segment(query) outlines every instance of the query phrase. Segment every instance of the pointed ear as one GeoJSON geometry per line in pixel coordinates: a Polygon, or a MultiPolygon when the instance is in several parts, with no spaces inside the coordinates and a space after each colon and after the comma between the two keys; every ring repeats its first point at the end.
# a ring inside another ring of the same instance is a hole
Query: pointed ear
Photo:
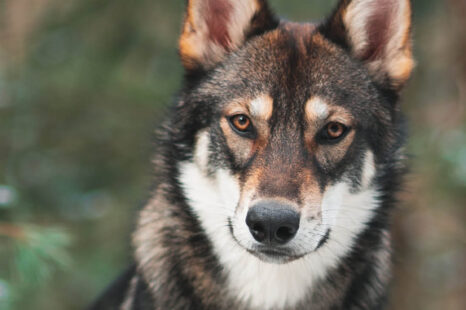
{"type": "Polygon", "coordinates": [[[349,49],[352,55],[365,63],[373,77],[380,83],[388,83],[392,88],[399,90],[409,77],[414,65],[411,47],[411,7],[410,0],[340,0],[338,7],[330,18],[321,28],[322,33],[331,40],[349,49]]]}
{"type": "Polygon", "coordinates": [[[185,15],[184,23],[181,36],[179,42],[179,50],[182,62],[187,71],[206,70],[210,69],[223,59],[226,54],[238,48],[250,37],[264,32],[277,26],[278,22],[270,11],[265,0],[188,0],[187,11],[185,15]]]}

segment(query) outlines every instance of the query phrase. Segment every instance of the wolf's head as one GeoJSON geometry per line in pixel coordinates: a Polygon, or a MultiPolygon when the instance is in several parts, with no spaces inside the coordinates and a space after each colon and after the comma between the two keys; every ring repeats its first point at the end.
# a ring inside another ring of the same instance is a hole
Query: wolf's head
{"type": "Polygon", "coordinates": [[[220,257],[234,257],[233,252],[242,251],[252,258],[269,263],[287,263],[308,256],[319,254],[337,260],[350,250],[358,236],[369,227],[380,229],[375,223],[377,216],[385,212],[399,166],[402,129],[397,101],[398,92],[409,76],[413,66],[410,41],[410,4],[408,0],[342,0],[332,15],[322,24],[299,24],[276,20],[264,0],[189,0],[180,42],[180,53],[186,72],[186,86],[175,109],[172,137],[179,147],[178,181],[190,206],[220,257]]]}

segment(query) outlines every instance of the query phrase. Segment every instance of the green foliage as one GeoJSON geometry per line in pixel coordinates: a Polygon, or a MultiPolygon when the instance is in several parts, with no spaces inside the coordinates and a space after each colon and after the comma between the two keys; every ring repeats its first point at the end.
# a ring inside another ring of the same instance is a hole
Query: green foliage
{"type": "MultiPolygon", "coordinates": [[[[0,223],[0,238],[9,240],[0,246],[2,247],[2,252],[10,253],[12,260],[9,276],[3,280],[0,280],[0,309],[12,309],[18,302],[21,298],[25,298],[31,291],[50,280],[53,271],[57,269],[63,269],[71,265],[71,259],[66,248],[70,246],[70,237],[64,230],[56,227],[41,227],[30,225],[17,225],[0,223]]],[[[0,277],[5,277],[7,274],[0,274],[0,277]]]]}
{"type": "Polygon", "coordinates": [[[15,241],[15,263],[20,281],[34,285],[49,279],[52,272],[55,268],[64,268],[70,265],[71,261],[69,255],[66,251],[66,247],[70,246],[70,237],[61,229],[53,227],[41,228],[27,225],[22,227],[24,235],[21,239],[15,241]]]}

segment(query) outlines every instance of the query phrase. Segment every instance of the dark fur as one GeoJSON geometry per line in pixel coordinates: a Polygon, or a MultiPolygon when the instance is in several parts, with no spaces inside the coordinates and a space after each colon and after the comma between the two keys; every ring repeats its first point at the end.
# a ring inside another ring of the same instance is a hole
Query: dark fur
{"type": "MultiPolygon", "coordinates": [[[[356,187],[360,179],[363,151],[369,149],[373,151],[378,168],[375,182],[379,188],[382,202],[373,219],[359,236],[352,250],[335,269],[329,271],[325,279],[316,284],[313,291],[294,309],[381,309],[386,302],[390,269],[389,222],[395,194],[404,172],[403,160],[404,124],[398,105],[398,89],[387,80],[374,79],[361,61],[352,57],[344,27],[335,15],[318,27],[276,22],[268,10],[255,17],[253,30],[244,46],[232,53],[213,69],[205,70],[199,68],[188,70],[184,87],[173,106],[170,117],[160,132],[156,160],[156,184],[152,198],[140,216],[152,219],[154,233],[153,244],[165,249],[159,257],[151,257],[146,265],[138,262],[108,290],[91,309],[118,309],[125,300],[129,301],[127,309],[248,309],[246,305],[228,296],[222,268],[212,250],[211,244],[187,203],[179,184],[177,163],[191,158],[196,135],[203,128],[211,127],[212,149],[210,161],[213,166],[226,167],[242,176],[256,165],[266,162],[265,175],[278,175],[281,166],[289,167],[289,163],[312,170],[321,188],[339,179],[348,169],[356,187]],[[228,146],[217,121],[221,116],[221,107],[234,98],[265,91],[274,98],[274,108],[270,123],[274,133],[270,138],[271,144],[282,148],[269,149],[245,161],[238,160],[228,146]],[[301,141],[303,133],[303,106],[310,95],[322,95],[333,103],[348,108],[357,121],[357,132],[343,159],[335,164],[322,164],[297,141],[301,141]],[[289,139],[290,135],[297,135],[301,138],[289,139]]],[[[277,193],[285,197],[296,197],[296,187],[288,174],[282,178],[266,178],[261,184],[261,191],[277,193]]],[[[327,236],[318,247],[325,243],[327,236]]]]}

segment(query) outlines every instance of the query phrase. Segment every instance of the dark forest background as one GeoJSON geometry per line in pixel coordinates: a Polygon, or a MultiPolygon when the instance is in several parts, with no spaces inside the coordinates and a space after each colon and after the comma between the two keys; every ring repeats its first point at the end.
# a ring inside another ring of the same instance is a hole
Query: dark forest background
{"type": "MultiPolygon", "coordinates": [[[[182,69],[177,56],[176,46],[184,4],[183,0],[67,0],[0,0],[0,309],[83,309],[131,260],[129,241],[136,209],[145,202],[151,182],[152,133],[181,82],[182,69]]],[[[414,0],[414,42],[417,67],[403,95],[403,107],[411,124],[410,150],[412,167],[394,224],[396,273],[391,309],[466,309],[466,4],[465,0],[414,0]]],[[[316,20],[329,13],[336,0],[271,0],[272,5],[282,17],[300,21],[316,20]]]]}

